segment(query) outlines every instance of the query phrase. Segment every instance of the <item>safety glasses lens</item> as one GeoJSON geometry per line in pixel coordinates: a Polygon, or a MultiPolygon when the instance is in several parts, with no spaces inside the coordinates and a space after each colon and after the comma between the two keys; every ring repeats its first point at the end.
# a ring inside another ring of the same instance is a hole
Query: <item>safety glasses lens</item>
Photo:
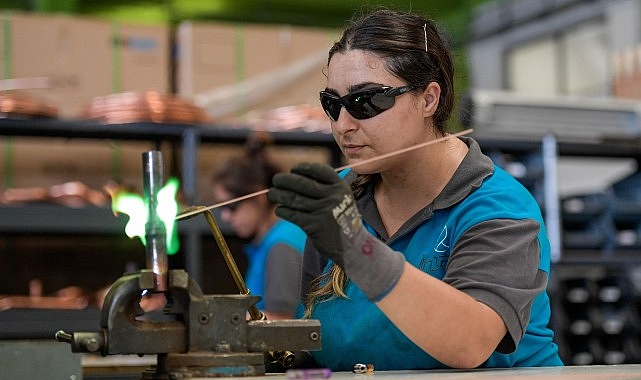
{"type": "Polygon", "coordinates": [[[340,113],[340,109],[342,105],[341,100],[338,96],[333,95],[333,94],[322,91],[320,94],[320,100],[322,107],[325,112],[333,121],[337,121],[340,113]]]}
{"type": "Polygon", "coordinates": [[[352,117],[359,120],[367,119],[376,116],[386,110],[390,109],[395,103],[395,97],[412,89],[412,86],[407,86],[395,88],[385,86],[377,88],[363,90],[348,94],[342,97],[336,95],[325,91],[320,91],[320,102],[326,114],[334,121],[338,120],[340,113],[341,107],[345,107],[352,117]]]}
{"type": "Polygon", "coordinates": [[[343,103],[350,114],[357,119],[365,119],[373,117],[390,108],[395,104],[395,97],[386,96],[383,88],[378,88],[380,89],[369,90],[359,93],[348,95],[343,103]]]}

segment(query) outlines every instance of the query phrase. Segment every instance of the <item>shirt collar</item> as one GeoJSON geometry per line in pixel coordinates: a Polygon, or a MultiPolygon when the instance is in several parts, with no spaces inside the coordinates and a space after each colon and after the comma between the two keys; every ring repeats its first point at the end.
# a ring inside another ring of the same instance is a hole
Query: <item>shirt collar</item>
{"type": "MultiPolygon", "coordinates": [[[[434,211],[450,207],[461,201],[481,185],[484,179],[493,174],[495,166],[489,157],[483,154],[477,142],[469,137],[459,137],[469,148],[468,152],[448,183],[431,204],[426,205],[407,221],[396,234],[393,238],[403,235],[433,216],[434,211]]],[[[356,202],[365,222],[384,240],[389,240],[374,199],[374,184],[370,183],[366,188],[362,196],[356,202]]],[[[350,183],[356,178],[356,174],[352,171],[344,178],[350,183]]]]}

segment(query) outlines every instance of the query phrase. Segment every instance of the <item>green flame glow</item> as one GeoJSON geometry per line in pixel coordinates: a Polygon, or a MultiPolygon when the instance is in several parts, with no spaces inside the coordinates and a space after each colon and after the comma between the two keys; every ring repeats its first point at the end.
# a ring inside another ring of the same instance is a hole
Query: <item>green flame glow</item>
{"type": "MultiPolygon", "coordinates": [[[[142,196],[138,194],[121,191],[116,191],[112,196],[112,209],[114,213],[122,213],[129,216],[129,220],[125,227],[125,232],[127,236],[131,238],[136,237],[140,238],[141,242],[146,246],[145,230],[145,226],[149,218],[149,211],[142,196]]],[[[156,213],[165,226],[167,240],[166,245],[167,254],[173,254],[177,252],[180,246],[178,238],[178,233],[175,220],[178,210],[178,205],[176,200],[176,196],[179,186],[179,181],[175,178],[170,178],[164,187],[159,190],[157,196],[157,206],[156,213]]]]}
{"type": "Polygon", "coordinates": [[[179,247],[178,233],[176,227],[176,216],[178,212],[178,205],[176,201],[176,195],[179,188],[179,181],[175,178],[170,178],[165,186],[159,190],[157,197],[158,201],[157,214],[164,224],[166,229],[167,241],[167,253],[172,254],[178,251],[179,247]]]}
{"type": "Polygon", "coordinates": [[[148,219],[148,211],[144,203],[142,196],[132,193],[120,192],[112,199],[112,210],[116,213],[123,213],[129,216],[129,220],[125,227],[125,232],[128,237],[132,238],[136,236],[140,238],[144,245],[146,245],[145,236],[145,225],[148,219]]]}

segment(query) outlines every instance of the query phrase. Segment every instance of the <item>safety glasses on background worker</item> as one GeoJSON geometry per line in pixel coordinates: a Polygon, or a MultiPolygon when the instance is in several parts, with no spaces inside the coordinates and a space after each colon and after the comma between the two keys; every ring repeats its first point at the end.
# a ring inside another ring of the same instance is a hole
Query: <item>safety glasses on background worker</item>
{"type": "Polygon", "coordinates": [[[416,87],[410,85],[399,87],[384,86],[373,88],[369,88],[352,92],[342,97],[327,91],[320,91],[320,102],[326,114],[334,121],[338,120],[340,112],[342,106],[356,119],[361,120],[370,118],[378,115],[386,110],[390,109],[395,103],[395,97],[412,90],[416,87]]]}

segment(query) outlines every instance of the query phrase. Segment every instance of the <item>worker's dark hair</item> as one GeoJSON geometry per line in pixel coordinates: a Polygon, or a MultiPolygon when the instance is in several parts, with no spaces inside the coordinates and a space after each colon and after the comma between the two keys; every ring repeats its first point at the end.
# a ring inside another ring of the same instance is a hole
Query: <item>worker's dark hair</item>
{"type": "Polygon", "coordinates": [[[335,42],[329,51],[328,65],[335,53],[344,53],[350,50],[363,50],[385,59],[387,69],[390,73],[419,89],[425,89],[430,82],[435,82],[440,85],[441,91],[438,108],[433,118],[434,127],[439,134],[444,134],[447,122],[451,115],[455,103],[453,79],[454,73],[452,54],[445,40],[441,35],[436,24],[431,20],[415,14],[386,10],[379,10],[354,20],[344,31],[339,40],[335,42]]]}
{"type": "Polygon", "coordinates": [[[238,156],[232,157],[221,163],[218,167],[213,176],[213,182],[225,188],[233,197],[238,197],[268,188],[272,185],[272,179],[275,174],[283,170],[279,164],[269,156],[267,150],[268,146],[272,144],[273,140],[270,134],[266,132],[255,132],[249,136],[245,144],[243,154],[238,156]]]}

